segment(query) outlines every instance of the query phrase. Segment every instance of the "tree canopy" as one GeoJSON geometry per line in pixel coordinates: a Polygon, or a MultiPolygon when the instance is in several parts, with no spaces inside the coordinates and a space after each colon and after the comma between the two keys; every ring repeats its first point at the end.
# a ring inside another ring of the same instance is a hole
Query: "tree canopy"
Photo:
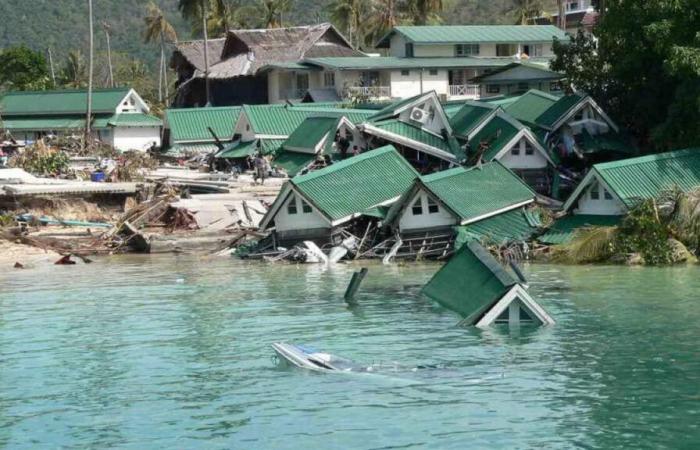
{"type": "Polygon", "coordinates": [[[0,87],[9,90],[20,90],[43,89],[48,82],[49,75],[47,63],[45,57],[40,53],[32,50],[24,46],[19,46],[10,48],[0,52],[0,87]]]}

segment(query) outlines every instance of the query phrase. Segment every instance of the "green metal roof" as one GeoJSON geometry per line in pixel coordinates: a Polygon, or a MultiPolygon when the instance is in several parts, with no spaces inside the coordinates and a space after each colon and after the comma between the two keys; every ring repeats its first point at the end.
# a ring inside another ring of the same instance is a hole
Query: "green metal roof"
{"type": "Polygon", "coordinates": [[[678,188],[687,192],[700,186],[700,147],[665,153],[634,158],[594,165],[593,169],[614,192],[627,207],[632,207],[641,199],[646,199],[655,197],[663,191],[678,188]]]}
{"type": "Polygon", "coordinates": [[[459,144],[453,137],[444,138],[436,135],[425,130],[421,127],[409,124],[395,119],[374,123],[373,125],[378,128],[390,133],[395,134],[438,149],[453,155],[459,160],[464,159],[464,153],[459,144]]]}
{"type": "Polygon", "coordinates": [[[568,243],[572,240],[577,230],[589,227],[602,226],[616,226],[622,221],[622,216],[594,215],[568,215],[555,221],[544,234],[538,237],[537,240],[545,244],[555,245],[568,243]]]}
{"type": "Polygon", "coordinates": [[[398,33],[404,36],[407,41],[420,44],[446,44],[469,43],[506,43],[551,42],[555,38],[562,40],[568,40],[566,33],[552,25],[459,25],[449,26],[442,25],[438,26],[402,26],[394,27],[392,31],[378,43],[377,47],[387,47],[391,34],[398,33]]]}
{"type": "Polygon", "coordinates": [[[140,113],[123,113],[121,114],[116,114],[111,118],[109,119],[108,124],[115,127],[160,127],[163,123],[161,119],[151,115],[140,113]]]}
{"type": "Polygon", "coordinates": [[[531,90],[520,96],[510,104],[504,106],[505,111],[517,119],[528,123],[537,124],[537,118],[558,101],[558,97],[548,94],[538,90],[531,90]]]}
{"type": "Polygon", "coordinates": [[[508,169],[498,162],[491,162],[480,166],[467,169],[460,167],[421,177],[420,182],[446,206],[458,216],[461,222],[467,222],[535,199],[535,193],[524,182],[508,169]]]}
{"type": "Polygon", "coordinates": [[[470,149],[472,154],[476,153],[484,142],[487,147],[482,157],[484,161],[492,161],[496,156],[505,146],[509,142],[518,134],[523,127],[523,125],[512,119],[508,118],[505,115],[499,114],[495,116],[477,133],[473,137],[470,141],[470,149]]]}
{"type": "Polygon", "coordinates": [[[459,248],[465,243],[475,239],[484,242],[494,243],[498,245],[502,245],[509,242],[528,241],[539,231],[541,224],[539,217],[535,217],[536,214],[525,208],[517,208],[465,226],[456,227],[457,235],[455,242],[455,248],[459,248]]]}
{"type": "Polygon", "coordinates": [[[466,139],[471,132],[487,117],[497,108],[497,106],[482,102],[468,101],[450,118],[450,125],[452,128],[455,135],[466,139]]]}
{"type": "Polygon", "coordinates": [[[312,154],[295,152],[291,151],[283,150],[277,154],[272,164],[283,168],[289,177],[294,177],[302,170],[314,162],[317,156],[312,154]]]}
{"type": "Polygon", "coordinates": [[[261,135],[280,136],[290,136],[304,121],[307,117],[323,115],[323,116],[336,115],[337,117],[344,116],[348,118],[352,123],[358,123],[362,122],[372,115],[375,111],[367,110],[321,107],[308,107],[310,106],[299,107],[284,105],[243,105],[242,110],[248,119],[255,134],[261,135]]]}
{"type": "Polygon", "coordinates": [[[393,57],[325,57],[304,60],[309,64],[317,65],[327,69],[344,70],[396,69],[413,69],[417,70],[435,68],[465,68],[482,67],[489,68],[506,66],[512,63],[513,59],[509,57],[427,57],[415,58],[393,57]]]}
{"type": "Polygon", "coordinates": [[[574,94],[567,95],[560,98],[540,115],[536,118],[535,122],[539,125],[545,128],[551,129],[556,122],[558,121],[588,96],[577,93],[574,94]]]}
{"type": "Polygon", "coordinates": [[[368,119],[370,121],[379,121],[391,118],[398,114],[397,111],[403,107],[412,103],[419,99],[427,94],[420,94],[418,95],[403,99],[399,99],[389,103],[373,113],[368,119]]]}
{"type": "Polygon", "coordinates": [[[234,131],[241,109],[240,107],[206,107],[204,108],[170,109],[166,110],[165,116],[172,138],[176,142],[180,141],[189,142],[208,142],[215,141],[208,129],[210,126],[221,141],[230,141],[233,137],[234,131]]]}
{"type": "Polygon", "coordinates": [[[630,155],[636,155],[638,151],[636,147],[629,142],[620,134],[613,131],[603,134],[591,135],[584,127],[581,134],[583,142],[581,146],[584,153],[614,152],[616,153],[630,155]]]}
{"type": "Polygon", "coordinates": [[[418,174],[408,162],[391,146],[386,146],[344,160],[310,173],[292,178],[290,182],[320,211],[333,220],[341,219],[363,211],[400,196],[410,188],[418,174]]]}
{"type": "Polygon", "coordinates": [[[461,315],[469,325],[474,324],[517,283],[517,282],[490,253],[476,241],[471,241],[461,247],[447,263],[439,270],[422,290],[424,294],[441,305],[461,315]]]}
{"type": "MultiPolygon", "coordinates": [[[[63,90],[61,91],[33,91],[9,92],[0,99],[0,112],[4,117],[13,116],[29,116],[38,115],[45,116],[56,115],[85,114],[87,103],[87,90],[63,90]]],[[[107,113],[114,113],[116,109],[129,92],[130,88],[117,88],[115,89],[102,89],[94,90],[92,96],[92,110],[94,114],[107,113]]]]}
{"type": "Polygon", "coordinates": [[[339,117],[329,117],[319,116],[317,117],[308,117],[296,128],[285,142],[283,147],[288,150],[303,149],[313,152],[315,148],[323,138],[332,132],[335,136],[335,129],[338,127],[339,117]]]}
{"type": "Polygon", "coordinates": [[[258,140],[254,140],[246,142],[238,141],[223,147],[225,148],[222,151],[216,155],[218,158],[233,159],[247,158],[247,157],[256,153],[258,149],[258,140]]]}
{"type": "Polygon", "coordinates": [[[215,152],[219,149],[216,145],[207,143],[201,144],[192,143],[194,144],[177,144],[161,154],[164,156],[174,158],[183,158],[192,156],[198,154],[215,152]]]}

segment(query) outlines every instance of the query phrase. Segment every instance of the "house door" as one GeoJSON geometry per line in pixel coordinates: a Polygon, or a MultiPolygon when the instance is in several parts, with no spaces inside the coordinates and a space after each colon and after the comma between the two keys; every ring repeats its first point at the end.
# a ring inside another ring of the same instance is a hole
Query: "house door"
{"type": "Polygon", "coordinates": [[[366,71],[361,73],[361,82],[362,86],[380,86],[380,75],[378,71],[366,71]]]}

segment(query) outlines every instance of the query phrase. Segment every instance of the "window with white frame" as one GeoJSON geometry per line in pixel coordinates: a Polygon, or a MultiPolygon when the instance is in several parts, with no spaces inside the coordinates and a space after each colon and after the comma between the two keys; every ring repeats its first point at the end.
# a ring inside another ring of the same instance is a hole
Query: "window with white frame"
{"type": "Polygon", "coordinates": [[[401,76],[409,76],[411,71],[403,69],[405,70],[401,70],[401,76]]]}
{"type": "Polygon", "coordinates": [[[486,89],[487,93],[492,94],[496,94],[500,93],[500,85],[494,84],[490,84],[486,86],[486,89]]]}
{"type": "Polygon", "coordinates": [[[438,74],[438,70],[436,69],[429,69],[429,75],[432,76],[437,76],[438,74]]]}
{"type": "Polygon", "coordinates": [[[517,52],[517,48],[515,45],[511,44],[497,44],[496,47],[496,56],[499,57],[504,57],[513,56],[517,52]]]}
{"type": "Polygon", "coordinates": [[[335,87],[335,74],[336,73],[327,71],[325,72],[324,73],[324,86],[327,87],[335,87]]]}
{"type": "Polygon", "coordinates": [[[530,46],[530,51],[532,52],[528,55],[531,57],[539,57],[543,56],[543,45],[541,44],[535,44],[530,46]]]}
{"type": "Polygon", "coordinates": [[[455,56],[474,56],[479,55],[480,49],[479,44],[455,44],[455,56]]]}
{"type": "Polygon", "coordinates": [[[605,200],[613,200],[613,196],[611,194],[607,189],[603,189],[604,195],[605,200]]]}
{"type": "Polygon", "coordinates": [[[421,200],[420,196],[414,203],[412,206],[412,214],[415,216],[424,214],[423,213],[422,200],[421,200]]]}
{"type": "Polygon", "coordinates": [[[590,190],[590,196],[591,200],[599,200],[600,198],[600,192],[598,182],[594,183],[590,190]]]}
{"type": "Polygon", "coordinates": [[[428,213],[431,214],[435,214],[439,212],[439,206],[437,202],[431,197],[428,197],[428,213]]]}
{"type": "Polygon", "coordinates": [[[302,212],[305,214],[311,213],[312,212],[312,208],[311,207],[306,201],[302,199],[301,201],[302,207],[302,212]]]}
{"type": "Polygon", "coordinates": [[[296,200],[295,196],[292,195],[287,206],[287,211],[288,215],[295,215],[298,213],[296,200]]]}
{"type": "Polygon", "coordinates": [[[520,146],[518,143],[511,148],[511,154],[515,156],[521,155],[520,154],[520,146]]]}
{"type": "Polygon", "coordinates": [[[534,153],[534,148],[528,140],[525,140],[525,144],[524,142],[525,148],[525,154],[528,155],[533,155],[534,153]]]}

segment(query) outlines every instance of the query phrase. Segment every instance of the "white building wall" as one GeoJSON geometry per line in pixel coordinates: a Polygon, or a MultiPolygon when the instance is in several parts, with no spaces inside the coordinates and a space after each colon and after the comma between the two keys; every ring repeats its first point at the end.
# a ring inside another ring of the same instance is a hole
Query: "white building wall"
{"type": "Polygon", "coordinates": [[[608,192],[612,198],[606,200],[605,189],[599,181],[595,180],[591,184],[584,192],[578,200],[578,208],[574,210],[575,214],[606,215],[623,215],[626,211],[624,204],[616,197],[614,193],[608,192]],[[593,198],[592,193],[596,187],[598,190],[598,199],[593,198]]]}
{"type": "Polygon", "coordinates": [[[115,149],[122,151],[134,150],[145,151],[155,144],[157,146],[161,145],[160,127],[118,127],[113,130],[113,145],[115,149]]]}
{"type": "Polygon", "coordinates": [[[505,166],[510,169],[542,169],[547,167],[549,163],[542,153],[533,146],[531,145],[533,151],[533,155],[526,155],[526,148],[528,141],[527,137],[523,137],[506,151],[498,160],[505,166]],[[515,155],[511,152],[514,147],[519,148],[519,154],[515,155]]]}
{"type": "Polygon", "coordinates": [[[420,45],[414,44],[414,57],[455,57],[455,49],[453,44],[442,44],[424,45],[420,45]]]}
{"type": "Polygon", "coordinates": [[[435,75],[431,75],[430,69],[428,69],[423,71],[423,84],[424,92],[428,92],[432,90],[436,91],[438,95],[442,94],[447,95],[449,92],[449,79],[447,70],[437,70],[437,73],[435,75]]]}
{"type": "Polygon", "coordinates": [[[404,210],[399,221],[399,230],[402,232],[425,229],[436,228],[441,228],[456,225],[457,221],[455,217],[438,204],[438,212],[430,214],[428,210],[428,194],[421,190],[413,197],[404,210]],[[414,215],[412,207],[419,199],[422,206],[422,215],[414,215]]]}
{"type": "Polygon", "coordinates": [[[390,48],[389,52],[390,56],[399,57],[405,57],[405,46],[406,42],[404,37],[398,33],[395,33],[390,39],[390,48]]]}
{"type": "Polygon", "coordinates": [[[390,73],[390,78],[391,96],[395,98],[406,98],[421,94],[421,83],[420,70],[409,70],[407,75],[402,75],[402,70],[392,70],[390,73]]]}
{"type": "Polygon", "coordinates": [[[268,79],[268,99],[269,103],[276,103],[280,102],[279,93],[279,70],[271,70],[268,74],[267,81],[268,79]]]}
{"type": "Polygon", "coordinates": [[[292,193],[284,203],[275,217],[275,226],[277,231],[281,232],[297,230],[323,229],[331,229],[330,225],[316,209],[312,207],[312,212],[306,213],[303,211],[301,197],[292,193]],[[288,205],[292,202],[296,202],[297,210],[297,214],[288,214],[288,205]]]}

